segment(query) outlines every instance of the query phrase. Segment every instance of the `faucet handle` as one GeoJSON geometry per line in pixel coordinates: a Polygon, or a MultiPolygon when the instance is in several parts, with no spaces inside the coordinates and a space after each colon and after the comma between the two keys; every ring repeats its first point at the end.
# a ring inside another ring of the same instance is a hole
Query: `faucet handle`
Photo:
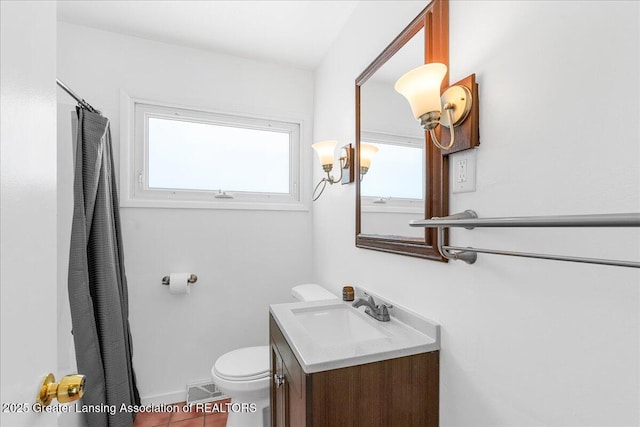
{"type": "Polygon", "coordinates": [[[377,317],[376,315],[376,317],[378,320],[386,322],[386,321],[390,321],[390,317],[388,311],[389,307],[384,304],[380,304],[378,307],[379,312],[377,317]]]}
{"type": "Polygon", "coordinates": [[[382,310],[383,308],[386,309],[384,310],[393,308],[393,305],[391,304],[386,303],[376,304],[372,296],[368,294],[365,291],[364,295],[368,297],[368,302],[374,306],[375,307],[382,310]]]}

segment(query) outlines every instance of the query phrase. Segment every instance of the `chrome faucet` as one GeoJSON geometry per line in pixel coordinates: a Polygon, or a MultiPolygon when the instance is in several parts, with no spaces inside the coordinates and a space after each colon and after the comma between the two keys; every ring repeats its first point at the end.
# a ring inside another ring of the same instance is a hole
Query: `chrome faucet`
{"type": "Polygon", "coordinates": [[[392,305],[388,305],[382,304],[376,305],[373,297],[369,295],[367,299],[359,298],[351,305],[356,308],[362,306],[366,306],[365,313],[369,315],[379,321],[385,322],[390,321],[390,317],[388,312],[388,308],[392,308],[392,305]]]}

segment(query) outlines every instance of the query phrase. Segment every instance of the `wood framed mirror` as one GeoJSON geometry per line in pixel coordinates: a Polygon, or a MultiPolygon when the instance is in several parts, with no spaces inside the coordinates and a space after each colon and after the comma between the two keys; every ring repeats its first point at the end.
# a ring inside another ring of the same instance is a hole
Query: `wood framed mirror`
{"type": "MultiPolygon", "coordinates": [[[[367,172],[356,179],[356,247],[365,248],[447,262],[436,249],[436,229],[409,228],[409,220],[448,215],[448,195],[449,191],[447,158],[431,142],[428,135],[414,119],[408,104],[393,88],[395,82],[402,74],[424,63],[439,62],[449,65],[448,50],[448,0],[433,0],[362,73],[356,80],[356,172],[361,170],[361,160],[360,155],[363,144],[374,145],[378,150],[367,172]]],[[[442,84],[443,88],[448,86],[448,73],[442,84]]]]}

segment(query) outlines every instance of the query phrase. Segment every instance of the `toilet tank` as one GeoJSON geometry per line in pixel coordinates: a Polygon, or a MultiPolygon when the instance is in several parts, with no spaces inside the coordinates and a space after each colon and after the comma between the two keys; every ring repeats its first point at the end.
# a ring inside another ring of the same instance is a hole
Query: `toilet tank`
{"type": "Polygon", "coordinates": [[[294,300],[303,302],[314,301],[329,300],[338,299],[338,297],[327,290],[321,286],[316,284],[301,284],[303,285],[298,285],[292,288],[291,293],[294,300]]]}

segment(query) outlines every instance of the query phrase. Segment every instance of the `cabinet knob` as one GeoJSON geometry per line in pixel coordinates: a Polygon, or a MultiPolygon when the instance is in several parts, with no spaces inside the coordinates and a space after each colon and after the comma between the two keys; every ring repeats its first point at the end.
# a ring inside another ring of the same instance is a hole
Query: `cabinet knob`
{"type": "Polygon", "coordinates": [[[277,374],[274,374],[274,382],[277,388],[278,387],[279,387],[285,383],[285,379],[284,375],[275,373],[277,374]]]}

